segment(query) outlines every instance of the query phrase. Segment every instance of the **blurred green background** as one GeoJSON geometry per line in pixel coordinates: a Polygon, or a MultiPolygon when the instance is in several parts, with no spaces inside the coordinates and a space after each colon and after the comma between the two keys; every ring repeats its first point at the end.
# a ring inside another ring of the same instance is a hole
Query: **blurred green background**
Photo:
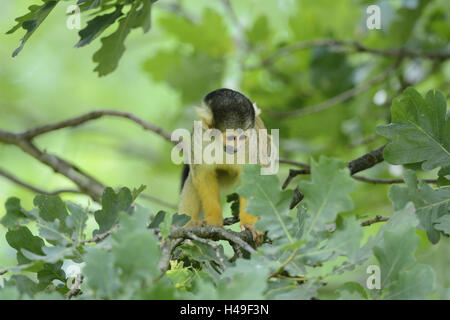
{"type": "MultiPolygon", "coordinates": [[[[75,1],[61,2],[38,29],[17,57],[12,58],[11,53],[18,46],[23,29],[9,36],[4,33],[14,25],[14,18],[24,14],[31,1],[7,0],[0,2],[0,129],[18,131],[79,115],[96,109],[110,109],[126,111],[170,131],[182,127],[190,129],[194,118],[193,106],[198,105],[205,94],[218,87],[229,87],[243,92],[263,110],[263,118],[268,128],[280,129],[280,151],[283,158],[306,162],[321,155],[351,160],[385,143],[383,138],[375,135],[376,125],[388,123],[390,100],[408,86],[415,86],[422,94],[431,88],[440,90],[449,97],[450,62],[418,57],[403,59],[392,76],[353,97],[326,110],[303,116],[280,118],[273,113],[310,107],[377,77],[396,62],[396,58],[364,53],[350,53],[323,46],[293,52],[267,65],[260,65],[263,60],[281,48],[300,42],[325,38],[356,41],[370,48],[383,50],[405,47],[415,50],[436,51],[448,50],[450,35],[450,1],[400,0],[396,1],[318,0],[313,1],[275,0],[231,1],[234,16],[223,1],[202,0],[186,1],[159,1],[154,4],[152,28],[147,34],[135,29],[126,40],[126,51],[114,73],[100,78],[92,70],[96,67],[91,57],[100,46],[99,39],[84,48],[73,48],[79,37],[77,31],[66,28],[66,8],[75,1]],[[368,30],[366,26],[368,4],[378,4],[381,9],[381,30],[368,30]]],[[[181,168],[170,161],[171,144],[154,134],[144,131],[135,124],[124,119],[102,118],[79,127],[53,132],[37,139],[38,146],[71,161],[110,187],[147,185],[146,193],[176,205],[178,198],[181,168]]],[[[31,184],[47,190],[73,186],[71,182],[22,152],[17,147],[0,144],[0,167],[31,184]]],[[[393,211],[387,195],[389,185],[376,185],[359,182],[353,197],[355,210],[347,214],[355,214],[362,219],[378,215],[389,216],[393,211]]],[[[424,233],[420,233],[424,241],[418,258],[434,266],[441,287],[450,287],[450,271],[449,239],[443,239],[435,246],[429,244],[424,233]]],[[[0,204],[12,196],[20,197],[25,208],[32,207],[33,193],[0,177],[0,204]]],[[[385,178],[400,177],[403,168],[382,163],[363,174],[370,177],[385,178]]],[[[15,264],[15,251],[7,246],[4,240],[5,229],[0,227],[0,267],[15,264]]],[[[87,196],[64,194],[62,198],[89,206],[96,207],[87,196]]],[[[280,164],[279,178],[284,180],[291,165],[280,164]]],[[[379,229],[379,223],[365,229],[368,237],[379,229]]],[[[156,212],[166,207],[142,200],[156,212]]],[[[291,187],[309,176],[297,177],[291,187]]],[[[82,15],[82,27],[89,17],[82,15]]]]}

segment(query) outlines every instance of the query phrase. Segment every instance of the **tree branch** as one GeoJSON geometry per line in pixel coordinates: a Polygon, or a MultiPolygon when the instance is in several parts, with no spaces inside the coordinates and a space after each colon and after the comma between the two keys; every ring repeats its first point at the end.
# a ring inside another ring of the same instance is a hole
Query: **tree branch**
{"type": "Polygon", "coordinates": [[[389,219],[389,217],[383,217],[379,215],[378,214],[375,218],[371,219],[361,222],[361,226],[369,226],[375,223],[388,221],[389,219]]]}
{"type": "Polygon", "coordinates": [[[356,41],[329,39],[315,39],[313,40],[299,42],[282,47],[261,61],[262,62],[253,66],[248,66],[246,70],[251,70],[266,67],[275,63],[278,59],[291,54],[297,51],[318,47],[325,46],[337,49],[352,49],[351,53],[367,53],[380,56],[395,58],[403,58],[408,57],[412,58],[417,57],[444,61],[450,57],[450,51],[424,51],[404,48],[390,49],[377,49],[369,48],[356,41]]]}
{"type": "Polygon", "coordinates": [[[208,226],[199,227],[177,228],[172,230],[169,238],[174,239],[181,238],[185,239],[190,237],[188,235],[190,233],[202,238],[206,238],[215,241],[221,240],[225,240],[231,243],[235,243],[237,244],[247,251],[251,253],[255,253],[257,251],[248,244],[254,242],[250,231],[237,232],[219,227],[213,226],[208,225],[208,226]]]}
{"type": "Polygon", "coordinates": [[[307,115],[325,110],[330,108],[340,103],[344,102],[353,97],[373,87],[373,86],[383,82],[392,75],[392,74],[398,67],[399,63],[397,63],[390,67],[384,72],[363,84],[359,86],[354,87],[335,96],[327,100],[312,106],[299,109],[291,111],[277,112],[278,111],[265,110],[265,112],[272,116],[276,118],[288,118],[307,115]]]}
{"type": "Polygon", "coordinates": [[[57,195],[63,193],[69,193],[82,194],[82,192],[78,190],[72,189],[60,189],[52,191],[47,191],[43,189],[41,189],[23,181],[17,177],[5,171],[0,168],[0,176],[2,176],[11,181],[15,183],[36,193],[48,195],[57,195]]]}
{"type": "MultiPolygon", "coordinates": [[[[375,184],[398,184],[405,183],[404,179],[398,178],[400,179],[383,179],[371,178],[358,175],[353,175],[352,178],[363,182],[375,184]]],[[[435,179],[422,179],[427,183],[435,183],[438,181],[435,179]]]]}
{"type": "MultiPolygon", "coordinates": [[[[62,121],[33,128],[20,133],[14,133],[0,129],[0,141],[1,143],[14,145],[40,162],[51,168],[56,172],[61,174],[76,184],[79,190],[65,190],[52,192],[48,192],[39,188],[32,186],[9,174],[3,171],[0,174],[6,178],[35,192],[46,194],[55,194],[63,192],[72,192],[85,194],[91,197],[94,201],[99,202],[105,186],[104,184],[75,165],[55,155],[39,149],[33,142],[34,138],[44,134],[64,128],[71,127],[75,127],[89,121],[98,119],[105,116],[119,117],[128,119],[138,124],[146,130],[156,133],[166,140],[171,142],[170,133],[154,125],[139,118],[131,113],[112,110],[98,110],[76,117],[62,121]]],[[[147,199],[171,208],[177,208],[173,205],[149,195],[142,195],[147,199]]]]}
{"type": "Polygon", "coordinates": [[[96,110],[88,113],[77,117],[58,122],[37,127],[26,131],[22,133],[23,138],[29,140],[38,136],[49,132],[58,130],[64,128],[71,127],[75,127],[92,120],[98,119],[102,117],[109,116],[114,117],[125,118],[134,122],[141,126],[145,130],[153,132],[161,136],[166,140],[171,142],[171,134],[163,129],[144,120],[143,120],[131,113],[113,110],[96,110]]]}
{"type": "Polygon", "coordinates": [[[116,224],[109,230],[101,234],[98,234],[91,239],[83,240],[81,242],[82,244],[89,243],[95,243],[99,242],[103,240],[118,229],[120,225],[118,224],[116,224]]]}
{"type": "Polygon", "coordinates": [[[288,164],[296,166],[303,168],[308,169],[310,168],[309,164],[303,162],[295,161],[283,158],[279,158],[279,163],[286,164],[288,164]]]}

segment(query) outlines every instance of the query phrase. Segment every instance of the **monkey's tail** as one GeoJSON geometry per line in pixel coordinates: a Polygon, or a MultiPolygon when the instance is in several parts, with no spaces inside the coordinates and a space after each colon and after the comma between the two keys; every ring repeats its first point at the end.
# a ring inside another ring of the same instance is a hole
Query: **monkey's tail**
{"type": "Polygon", "coordinates": [[[181,178],[181,184],[180,193],[182,190],[184,185],[186,180],[187,180],[189,173],[190,169],[188,164],[184,164],[181,178]]]}

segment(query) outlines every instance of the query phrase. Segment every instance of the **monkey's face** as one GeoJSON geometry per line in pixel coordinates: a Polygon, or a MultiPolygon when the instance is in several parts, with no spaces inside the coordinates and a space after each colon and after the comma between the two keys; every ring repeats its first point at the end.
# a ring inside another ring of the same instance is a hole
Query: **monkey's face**
{"type": "Polygon", "coordinates": [[[223,138],[223,149],[226,153],[230,154],[234,154],[244,149],[246,144],[248,140],[248,136],[246,132],[244,130],[240,129],[228,129],[224,132],[222,132],[223,138]]]}

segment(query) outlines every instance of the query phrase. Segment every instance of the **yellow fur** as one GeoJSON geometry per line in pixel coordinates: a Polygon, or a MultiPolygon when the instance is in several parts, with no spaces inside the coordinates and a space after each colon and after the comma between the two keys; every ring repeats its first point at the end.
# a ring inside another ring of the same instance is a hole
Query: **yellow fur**
{"type": "Polygon", "coordinates": [[[246,212],[245,208],[247,205],[247,200],[242,197],[240,197],[239,200],[239,214],[240,222],[241,226],[253,226],[255,222],[260,218],[256,216],[254,216],[246,212]]]}

